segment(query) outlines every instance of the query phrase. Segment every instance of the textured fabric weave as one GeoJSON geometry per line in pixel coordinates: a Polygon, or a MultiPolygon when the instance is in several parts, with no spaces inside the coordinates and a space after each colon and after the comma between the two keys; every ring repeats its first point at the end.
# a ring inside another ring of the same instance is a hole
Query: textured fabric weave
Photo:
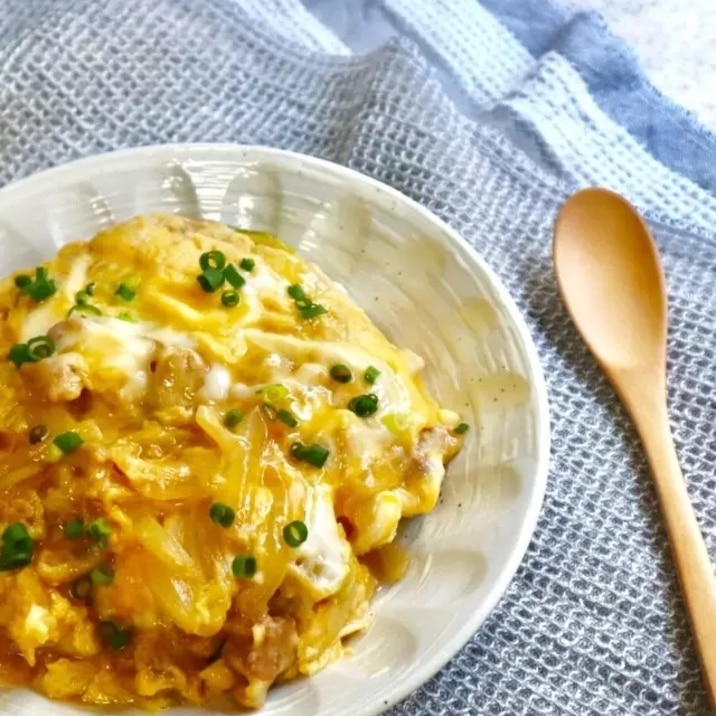
{"type": "Polygon", "coordinates": [[[315,0],[303,6],[298,0],[0,0],[0,184],[80,156],[122,147],[182,141],[232,141],[285,147],[338,161],[396,187],[442,216],[481,252],[502,278],[527,318],[543,362],[552,406],[553,458],[544,509],[528,554],[505,598],[468,645],[431,682],[389,712],[393,716],[689,714],[709,713],[651,484],[633,430],[594,363],[579,340],[558,299],[549,257],[552,221],[559,205],[576,186],[602,183],[626,194],[654,221],[670,282],[672,327],[669,352],[671,414],[685,475],[713,557],[716,552],[716,349],[716,243],[713,231],[716,217],[716,140],[647,84],[630,55],[593,15],[574,15],[543,0],[372,0],[315,0]]]}

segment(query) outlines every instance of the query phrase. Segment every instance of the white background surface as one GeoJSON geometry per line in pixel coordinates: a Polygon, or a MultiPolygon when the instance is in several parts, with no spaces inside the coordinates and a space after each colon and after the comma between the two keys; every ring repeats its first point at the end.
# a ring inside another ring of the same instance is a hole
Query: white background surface
{"type": "Polygon", "coordinates": [[[716,0],[571,0],[573,5],[580,8],[597,10],[602,13],[614,31],[628,41],[639,56],[651,80],[664,94],[693,111],[703,123],[716,131],[716,0]]]}

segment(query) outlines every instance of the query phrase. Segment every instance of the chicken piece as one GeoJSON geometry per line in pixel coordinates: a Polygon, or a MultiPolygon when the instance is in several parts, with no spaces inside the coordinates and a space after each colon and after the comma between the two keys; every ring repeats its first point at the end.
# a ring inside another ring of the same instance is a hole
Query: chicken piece
{"type": "Polygon", "coordinates": [[[159,348],[150,366],[149,389],[149,401],[159,410],[186,408],[193,403],[194,395],[202,388],[207,370],[207,366],[195,350],[170,346],[164,346],[159,348]]]}
{"type": "Polygon", "coordinates": [[[35,389],[39,389],[49,401],[54,402],[72,401],[79,397],[83,389],[87,387],[89,370],[86,362],[80,354],[75,351],[51,356],[36,363],[24,364],[23,373],[27,380],[35,389]]]}
{"type": "Polygon", "coordinates": [[[224,647],[222,657],[224,662],[241,677],[241,684],[235,687],[234,694],[239,702],[249,708],[257,708],[261,706],[271,685],[280,675],[291,667],[295,661],[298,641],[294,619],[267,616],[252,627],[250,636],[234,636],[229,639],[224,647]],[[243,683],[244,679],[249,683],[243,683]]]}

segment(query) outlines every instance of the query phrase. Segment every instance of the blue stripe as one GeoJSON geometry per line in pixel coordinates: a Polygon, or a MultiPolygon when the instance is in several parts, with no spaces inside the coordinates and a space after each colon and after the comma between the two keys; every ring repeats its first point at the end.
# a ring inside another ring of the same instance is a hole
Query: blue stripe
{"type": "Polygon", "coordinates": [[[597,13],[577,13],[571,16],[550,0],[481,0],[481,4],[493,14],[536,59],[551,49],[567,58],[584,79],[592,96],[603,111],[624,128],[662,164],[688,178],[706,190],[716,193],[716,135],[708,131],[693,115],[661,94],[647,79],[636,57],[626,43],[614,36],[597,13]]]}

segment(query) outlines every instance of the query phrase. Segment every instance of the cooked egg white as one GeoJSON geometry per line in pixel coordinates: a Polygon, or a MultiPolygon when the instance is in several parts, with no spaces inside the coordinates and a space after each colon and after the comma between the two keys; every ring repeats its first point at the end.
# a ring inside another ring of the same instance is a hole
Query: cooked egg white
{"type": "Polygon", "coordinates": [[[29,536],[32,554],[9,565],[8,545],[0,555],[0,679],[34,686],[50,696],[92,703],[156,708],[183,702],[199,703],[228,692],[242,706],[259,707],[271,683],[313,673],[342,654],[342,638],[363,626],[378,575],[371,572],[371,554],[392,542],[402,517],[428,512],[436,504],[447,463],[459,447],[458,416],[434,403],[420,383],[421,358],[392,346],[339,286],[273,237],[175,216],[142,216],[98,234],[91,241],[64,246],[43,273],[23,272],[0,284],[3,316],[0,380],[7,408],[0,412],[0,530],[29,536]],[[36,282],[52,281],[51,295],[32,296],[36,282]],[[330,370],[338,364],[349,379],[337,380],[330,370]]]}

